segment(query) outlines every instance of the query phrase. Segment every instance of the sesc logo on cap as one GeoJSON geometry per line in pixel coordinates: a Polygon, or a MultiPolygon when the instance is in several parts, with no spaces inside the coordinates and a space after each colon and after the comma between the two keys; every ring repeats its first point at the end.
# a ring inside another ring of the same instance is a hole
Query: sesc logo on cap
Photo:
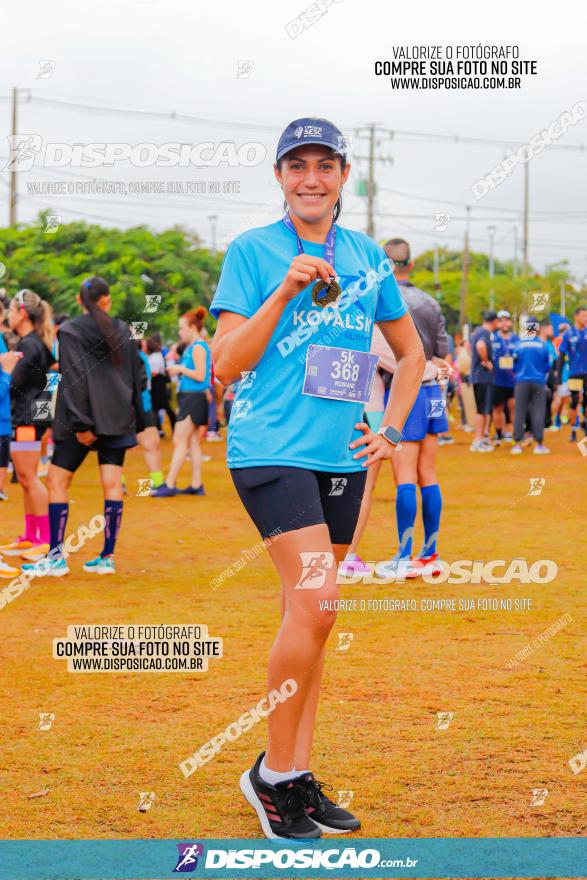
{"type": "Polygon", "coordinates": [[[304,126],[298,126],[295,130],[294,135],[296,138],[300,138],[303,136],[304,138],[311,137],[322,137],[322,127],[315,126],[309,125],[304,126]]]}
{"type": "Polygon", "coordinates": [[[284,130],[279,139],[276,155],[276,161],[280,160],[285,154],[295,148],[302,142],[310,144],[322,145],[331,149],[337,153],[342,154],[346,152],[349,139],[345,137],[339,129],[332,123],[325,119],[317,118],[301,118],[291,122],[284,130]]]}

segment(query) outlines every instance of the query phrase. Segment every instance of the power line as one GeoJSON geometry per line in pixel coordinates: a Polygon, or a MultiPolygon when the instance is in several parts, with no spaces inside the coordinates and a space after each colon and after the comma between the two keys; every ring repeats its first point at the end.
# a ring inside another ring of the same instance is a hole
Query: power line
{"type": "MultiPolygon", "coordinates": [[[[66,100],[37,95],[31,91],[29,101],[56,107],[69,109],[128,116],[133,115],[145,118],[190,122],[202,124],[265,130],[270,131],[280,131],[282,127],[266,123],[237,120],[223,120],[198,116],[173,110],[163,111],[145,108],[117,107],[109,105],[88,104],[87,99],[76,101],[66,100]]],[[[379,129],[393,138],[413,138],[437,142],[441,141],[454,144],[487,145],[506,147],[528,144],[528,139],[501,137],[483,137],[454,134],[450,135],[438,133],[395,129],[379,129]]],[[[582,144],[550,144],[548,150],[586,152],[587,145],[582,144]]],[[[343,130],[351,130],[357,126],[344,126],[343,130]]],[[[0,96],[0,100],[9,100],[9,96],[0,96]]]]}

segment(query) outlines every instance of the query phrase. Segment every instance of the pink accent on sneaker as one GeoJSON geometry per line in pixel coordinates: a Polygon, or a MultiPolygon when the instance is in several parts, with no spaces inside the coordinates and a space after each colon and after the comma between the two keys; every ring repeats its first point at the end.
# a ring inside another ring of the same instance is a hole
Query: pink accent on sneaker
{"type": "Polygon", "coordinates": [[[370,567],[364,563],[362,559],[357,554],[353,554],[345,559],[339,564],[339,573],[343,576],[351,576],[355,574],[366,574],[370,572],[370,567]]]}

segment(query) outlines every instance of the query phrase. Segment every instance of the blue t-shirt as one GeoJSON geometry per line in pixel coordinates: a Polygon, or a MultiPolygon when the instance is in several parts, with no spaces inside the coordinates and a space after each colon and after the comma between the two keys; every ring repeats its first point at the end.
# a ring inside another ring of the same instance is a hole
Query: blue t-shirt
{"type": "Polygon", "coordinates": [[[515,346],[520,339],[514,332],[505,339],[498,331],[492,335],[492,341],[495,385],[499,387],[513,388],[515,384],[515,375],[513,369],[504,369],[499,367],[499,359],[502,357],[512,357],[512,353],[515,346]]]}
{"type": "Polygon", "coordinates": [[[587,374],[587,328],[582,330],[576,327],[572,327],[565,331],[559,347],[559,353],[567,355],[569,362],[569,377],[579,376],[587,374]]]}
{"type": "Polygon", "coordinates": [[[203,381],[199,382],[192,378],[182,374],[180,375],[179,386],[179,392],[189,392],[204,391],[209,388],[211,380],[211,359],[209,346],[203,340],[197,340],[186,348],[179,363],[191,370],[195,370],[195,364],[193,356],[194,350],[196,346],[204,346],[206,357],[206,373],[203,381]]]}
{"type": "Polygon", "coordinates": [[[2,332],[0,332],[0,354],[2,354],[7,353],[8,349],[2,332]]]}
{"type": "MultiPolygon", "coordinates": [[[[354,460],[348,444],[363,434],[353,429],[356,423],[363,420],[364,404],[302,395],[307,348],[311,344],[369,352],[374,322],[396,320],[407,312],[393,274],[391,264],[381,247],[367,235],[336,225],[335,268],[343,292],[336,304],[321,308],[314,306],[311,295],[314,281],[286,305],[261,360],[239,383],[229,424],[227,461],[230,468],[277,465],[341,472],[363,471],[360,460],[354,460]]],[[[237,238],[228,249],[210,311],[216,317],[224,310],[251,317],[282,283],[297,252],[296,237],[280,220],[268,226],[251,230],[237,238]]],[[[303,250],[310,255],[324,258],[325,245],[302,240],[303,250]]]]}
{"type": "Polygon", "coordinates": [[[142,404],[144,412],[150,412],[152,409],[151,388],[152,382],[152,371],[146,354],[141,350],[139,350],[139,355],[144,364],[147,377],[147,387],[141,392],[142,398],[142,404]]]}
{"type": "Polygon", "coordinates": [[[487,361],[493,361],[492,335],[490,331],[481,326],[473,334],[470,341],[472,354],[471,380],[473,384],[494,384],[494,371],[486,368],[481,365],[481,359],[477,351],[476,343],[481,340],[485,342],[487,353],[487,361]]]}
{"type": "Polygon", "coordinates": [[[531,382],[545,385],[550,368],[550,357],[547,343],[536,337],[520,339],[513,352],[516,383],[523,382],[531,382]]]}

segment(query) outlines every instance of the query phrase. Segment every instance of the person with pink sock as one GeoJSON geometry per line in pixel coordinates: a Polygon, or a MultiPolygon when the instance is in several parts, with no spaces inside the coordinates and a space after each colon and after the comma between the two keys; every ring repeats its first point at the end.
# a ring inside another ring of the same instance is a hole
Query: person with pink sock
{"type": "Polygon", "coordinates": [[[47,389],[47,374],[55,361],[52,353],[53,333],[50,306],[32,290],[20,290],[11,302],[8,317],[10,329],[20,337],[16,350],[21,356],[12,371],[10,387],[13,431],[10,450],[15,471],[23,493],[25,526],[23,534],[0,548],[0,553],[8,557],[38,558],[49,550],[48,492],[36,474],[41,454],[41,438],[52,422],[51,393],[47,389]]]}

